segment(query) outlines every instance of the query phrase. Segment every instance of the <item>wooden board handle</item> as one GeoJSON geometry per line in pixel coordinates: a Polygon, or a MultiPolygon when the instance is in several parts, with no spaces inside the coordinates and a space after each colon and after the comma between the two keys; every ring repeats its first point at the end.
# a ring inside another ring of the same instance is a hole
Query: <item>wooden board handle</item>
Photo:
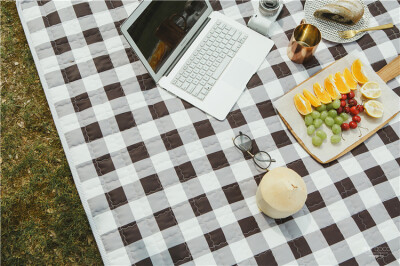
{"type": "Polygon", "coordinates": [[[385,83],[386,83],[397,76],[400,75],[400,55],[397,57],[392,61],[377,72],[377,73],[382,79],[385,83]]]}

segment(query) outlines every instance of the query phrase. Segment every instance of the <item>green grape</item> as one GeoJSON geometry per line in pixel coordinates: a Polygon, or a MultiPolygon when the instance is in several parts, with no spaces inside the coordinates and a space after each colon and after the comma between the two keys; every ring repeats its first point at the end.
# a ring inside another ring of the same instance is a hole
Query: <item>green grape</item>
{"type": "Polygon", "coordinates": [[[335,124],[340,125],[343,123],[343,118],[339,116],[337,116],[334,118],[335,124]]]}
{"type": "Polygon", "coordinates": [[[340,101],[341,100],[337,99],[333,101],[332,104],[332,105],[334,109],[338,109],[340,106],[340,101]]]}
{"type": "Polygon", "coordinates": [[[328,118],[328,113],[325,109],[325,111],[322,111],[320,117],[321,120],[322,118],[323,122],[326,118],[327,116],[328,118]]]}
{"type": "Polygon", "coordinates": [[[336,135],[342,134],[341,133],[341,129],[340,125],[336,124],[334,124],[331,129],[332,129],[332,132],[336,135]]]}
{"type": "Polygon", "coordinates": [[[334,123],[334,119],[332,117],[328,116],[325,120],[325,124],[329,127],[331,127],[334,123]]]}
{"type": "Polygon", "coordinates": [[[332,135],[331,138],[331,142],[332,144],[336,144],[340,142],[341,141],[341,137],[338,135],[332,135]]]}
{"type": "Polygon", "coordinates": [[[313,136],[312,139],[312,144],[317,147],[318,147],[322,144],[322,140],[321,138],[317,136],[313,136]]]}
{"type": "Polygon", "coordinates": [[[307,133],[310,137],[314,132],[315,130],[315,126],[313,125],[309,125],[307,128],[307,133]]]}
{"type": "Polygon", "coordinates": [[[309,114],[305,116],[305,122],[306,126],[312,125],[313,123],[313,119],[311,115],[312,114],[309,114]]]}
{"type": "Polygon", "coordinates": [[[316,133],[316,135],[322,139],[323,140],[325,140],[327,136],[327,134],[322,130],[317,130],[316,133]]]}
{"type": "Polygon", "coordinates": [[[328,111],[328,115],[333,118],[335,118],[337,115],[337,111],[332,109],[333,110],[330,110],[328,111]]]}
{"type": "Polygon", "coordinates": [[[321,112],[326,110],[326,105],[324,104],[322,104],[315,109],[319,112],[321,112]]]}
{"type": "Polygon", "coordinates": [[[333,105],[334,104],[330,103],[326,105],[326,110],[328,110],[328,111],[332,109],[333,109],[333,105]]]}
{"type": "Polygon", "coordinates": [[[319,118],[320,117],[320,113],[317,111],[313,111],[311,114],[312,118],[315,119],[319,118]]]}
{"type": "Polygon", "coordinates": [[[343,112],[343,113],[340,114],[340,117],[344,120],[342,121],[346,121],[349,117],[349,115],[348,114],[343,112]]]}
{"type": "Polygon", "coordinates": [[[324,123],[323,122],[320,118],[318,118],[314,120],[313,124],[315,127],[316,128],[322,127],[320,126],[324,123]]]}

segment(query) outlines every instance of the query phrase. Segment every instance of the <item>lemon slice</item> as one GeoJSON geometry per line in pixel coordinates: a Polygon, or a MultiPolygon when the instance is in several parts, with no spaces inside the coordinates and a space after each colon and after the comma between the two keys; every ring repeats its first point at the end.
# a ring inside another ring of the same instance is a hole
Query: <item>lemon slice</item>
{"type": "Polygon", "coordinates": [[[360,90],[363,96],[369,99],[376,99],[380,97],[382,92],[382,91],[378,83],[374,82],[367,82],[362,86],[360,90]]]}
{"type": "Polygon", "coordinates": [[[383,114],[384,108],[382,103],[375,100],[370,100],[364,104],[364,108],[367,114],[372,117],[377,118],[379,118],[383,116],[383,114]]]}

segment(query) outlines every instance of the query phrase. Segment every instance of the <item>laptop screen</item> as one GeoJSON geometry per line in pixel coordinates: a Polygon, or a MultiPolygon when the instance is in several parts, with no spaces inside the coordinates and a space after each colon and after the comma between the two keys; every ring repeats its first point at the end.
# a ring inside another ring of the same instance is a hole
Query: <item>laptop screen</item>
{"type": "Polygon", "coordinates": [[[140,51],[146,59],[156,74],[158,71],[181,41],[198,20],[207,9],[207,5],[204,0],[192,0],[184,1],[153,1],[148,6],[136,20],[128,29],[128,33],[138,47],[140,51]]]}

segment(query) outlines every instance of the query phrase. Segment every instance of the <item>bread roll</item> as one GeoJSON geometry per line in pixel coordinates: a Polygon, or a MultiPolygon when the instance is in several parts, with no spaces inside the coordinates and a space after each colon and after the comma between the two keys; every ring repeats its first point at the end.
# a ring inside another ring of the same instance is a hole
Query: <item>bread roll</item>
{"type": "Polygon", "coordinates": [[[353,25],[357,23],[362,17],[364,13],[364,7],[362,3],[358,0],[340,0],[336,2],[326,5],[319,9],[314,12],[314,17],[322,19],[337,22],[346,25],[353,25]]]}

